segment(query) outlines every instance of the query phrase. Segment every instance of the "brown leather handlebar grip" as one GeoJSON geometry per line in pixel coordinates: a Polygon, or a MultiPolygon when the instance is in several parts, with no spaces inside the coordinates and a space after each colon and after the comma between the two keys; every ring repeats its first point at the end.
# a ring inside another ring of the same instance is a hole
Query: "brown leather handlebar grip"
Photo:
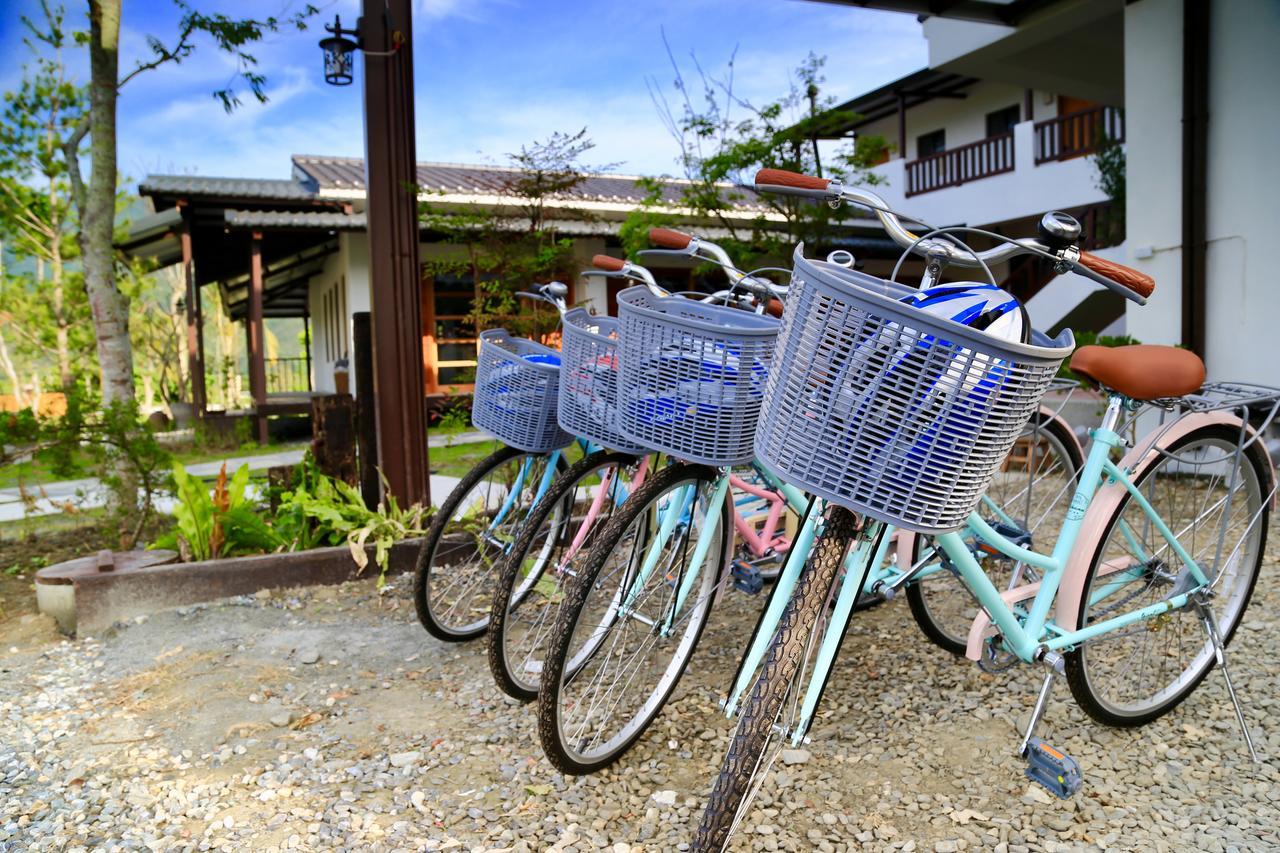
{"type": "Polygon", "coordinates": [[[755,177],[756,186],[764,185],[793,187],[799,189],[823,191],[829,188],[830,179],[822,178],[784,170],[766,168],[758,171],[755,177]]]}
{"type": "Polygon", "coordinates": [[[622,271],[626,263],[624,260],[602,254],[598,254],[592,257],[592,265],[597,268],[612,272],[622,271]]]}
{"type": "Polygon", "coordinates": [[[780,299],[774,298],[770,298],[767,303],[765,308],[765,312],[773,317],[780,318],[783,316],[784,306],[780,299]]]}
{"type": "Polygon", "coordinates": [[[1079,261],[1081,265],[1124,286],[1145,298],[1150,296],[1154,291],[1156,283],[1153,277],[1130,267],[1105,259],[1085,251],[1081,251],[1079,261]]]}
{"type": "Polygon", "coordinates": [[[660,227],[650,228],[649,239],[652,244],[665,248],[679,250],[687,248],[693,239],[690,235],[671,229],[660,227]]]}

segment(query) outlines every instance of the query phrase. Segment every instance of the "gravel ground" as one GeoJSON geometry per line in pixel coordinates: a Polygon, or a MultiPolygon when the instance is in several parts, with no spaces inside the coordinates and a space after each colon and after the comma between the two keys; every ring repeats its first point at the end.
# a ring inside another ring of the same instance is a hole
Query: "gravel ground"
{"type": "MultiPolygon", "coordinates": [[[[541,758],[530,709],[506,699],[493,687],[480,646],[450,647],[429,638],[414,621],[405,578],[380,595],[370,583],[252,597],[160,614],[94,638],[58,642],[34,616],[12,622],[0,645],[0,850],[175,849],[270,850],[684,850],[728,741],[729,726],[714,707],[763,599],[726,595],[672,704],[620,766],[591,778],[562,778],[541,758]]],[[[1266,764],[1250,764],[1216,673],[1176,712],[1139,731],[1108,730],[1085,718],[1061,684],[1042,733],[1082,763],[1087,787],[1071,801],[1054,800],[1022,776],[1015,725],[1032,704],[1039,674],[1026,668],[994,677],[923,642],[902,603],[856,615],[810,747],[774,774],[737,850],[976,849],[1255,850],[1280,847],[1280,728],[1270,712],[1280,713],[1280,620],[1275,579],[1280,551],[1273,543],[1251,611],[1232,650],[1235,674],[1266,764]]]]}

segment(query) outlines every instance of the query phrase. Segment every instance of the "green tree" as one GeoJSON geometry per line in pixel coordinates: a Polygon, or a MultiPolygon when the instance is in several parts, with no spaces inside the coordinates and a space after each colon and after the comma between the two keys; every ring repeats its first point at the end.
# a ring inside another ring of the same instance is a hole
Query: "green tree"
{"type": "Polygon", "coordinates": [[[1110,208],[1106,212],[1101,224],[1106,245],[1117,245],[1125,240],[1126,194],[1126,156],[1123,144],[1108,136],[1100,129],[1094,152],[1089,157],[1097,170],[1096,185],[1111,201],[1110,208]]]}
{"type": "MultiPolygon", "coordinates": [[[[862,136],[835,148],[824,159],[818,141],[833,138],[839,129],[858,117],[853,112],[835,109],[836,99],[822,93],[824,58],[811,54],[796,68],[788,92],[774,100],[758,105],[734,92],[734,58],[721,75],[711,75],[694,58],[695,74],[692,84],[668,48],[674,75],[675,98],[670,100],[655,81],[649,80],[650,91],[662,122],[677,144],[677,164],[689,183],[681,186],[679,204],[730,233],[726,246],[745,263],[765,258],[782,258],[798,242],[823,244],[856,213],[846,205],[836,209],[787,196],[758,196],[750,190],[757,169],[776,168],[842,179],[847,184],[875,183],[875,175],[869,171],[887,147],[882,136],[862,136]],[[765,208],[744,227],[739,206],[746,201],[765,208]]],[[[624,244],[629,251],[643,247],[648,227],[671,219],[656,210],[671,203],[660,183],[652,182],[645,205],[631,216],[623,232],[624,244]]]]}
{"type": "Polygon", "coordinates": [[[533,284],[574,277],[573,240],[557,231],[556,218],[586,219],[587,213],[572,206],[572,197],[591,174],[610,170],[613,164],[589,166],[582,159],[595,147],[584,128],[574,133],[553,133],[550,137],[521,147],[519,152],[508,154],[509,168],[500,184],[507,204],[487,210],[460,213],[430,199],[421,204],[420,215],[425,227],[440,234],[445,242],[458,247],[449,255],[425,258],[424,265],[429,273],[470,276],[478,291],[468,320],[478,328],[505,327],[517,334],[537,336],[551,332],[558,323],[558,315],[545,307],[518,304],[515,293],[533,284]]]}
{"type": "MultiPolygon", "coordinates": [[[[211,42],[213,49],[231,58],[237,69],[230,85],[212,94],[228,112],[239,106],[241,88],[247,89],[258,101],[266,101],[266,79],[250,49],[266,35],[288,27],[305,29],[307,19],[318,11],[312,5],[284,18],[235,18],[219,13],[207,14],[192,7],[186,0],[172,0],[179,13],[177,32],[168,39],[147,35],[149,54],[121,75],[119,51],[122,0],[88,0],[88,32],[68,30],[62,9],[42,0],[41,19],[22,18],[34,45],[42,50],[47,61],[60,64],[61,50],[71,44],[87,47],[90,73],[88,109],[72,124],[58,125],[57,141],[70,190],[71,207],[79,226],[76,236],[96,345],[102,399],[106,413],[136,413],[133,352],[129,330],[129,297],[121,285],[114,243],[117,208],[117,102],[122,89],[138,76],[190,58],[201,39],[211,42]],[[87,143],[89,170],[85,176],[81,163],[87,143]]],[[[137,493],[133,468],[122,463],[117,472],[120,486],[114,495],[123,505],[114,508],[125,516],[137,493]]],[[[29,76],[45,66],[28,67],[29,76]]]]}
{"type": "MultiPolygon", "coordinates": [[[[122,0],[89,0],[89,33],[76,35],[76,41],[87,42],[90,62],[90,111],[63,140],[62,148],[81,225],[79,238],[86,286],[93,314],[104,402],[135,399],[131,345],[128,330],[128,298],[117,284],[113,244],[117,175],[117,102],[121,89],[139,75],[187,59],[195,52],[198,36],[208,36],[216,49],[236,61],[236,81],[247,87],[256,99],[266,101],[265,80],[249,47],[287,24],[305,30],[306,19],[318,11],[312,6],[283,20],[275,17],[236,19],[219,13],[206,15],[182,0],[172,0],[181,13],[177,36],[166,42],[155,35],[146,37],[151,53],[121,77],[119,66],[119,42],[122,0]],[[90,144],[90,172],[86,182],[80,167],[81,147],[87,138],[90,144]]],[[[66,38],[59,21],[45,4],[48,42],[61,45],[66,38]]],[[[241,103],[235,84],[212,93],[229,112],[241,103]]]]}
{"type": "Polygon", "coordinates": [[[46,7],[47,32],[24,19],[29,31],[25,41],[33,56],[18,87],[4,95],[0,132],[0,227],[14,255],[35,261],[36,274],[32,283],[12,279],[4,284],[7,323],[27,348],[52,354],[63,391],[70,392],[75,379],[75,364],[85,363],[79,346],[72,347],[73,330],[84,328],[88,315],[83,283],[78,273],[67,269],[78,253],[73,231],[69,176],[62,150],[62,139],[85,117],[89,93],[69,79],[63,59],[63,12],[46,7]]]}

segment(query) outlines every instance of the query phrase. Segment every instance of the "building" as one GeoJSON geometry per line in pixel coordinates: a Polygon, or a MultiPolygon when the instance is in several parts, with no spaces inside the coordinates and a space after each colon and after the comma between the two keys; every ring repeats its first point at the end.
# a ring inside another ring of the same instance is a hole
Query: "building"
{"type": "MultiPolygon", "coordinates": [[[[1006,234],[1027,234],[1028,215],[1055,207],[1085,213],[1087,237],[1099,247],[1123,235],[1123,240],[1098,252],[1154,276],[1158,288],[1147,306],[1123,305],[1123,329],[1141,342],[1185,345],[1204,356],[1210,378],[1280,384],[1280,349],[1267,341],[1280,311],[1280,293],[1269,265],[1269,247],[1280,222],[1273,196],[1280,187],[1280,163],[1272,150],[1280,134],[1280,104],[1267,88],[1280,78],[1280,4],[1270,0],[992,0],[846,0],[844,4],[917,14],[929,46],[929,68],[849,102],[867,118],[851,132],[881,133],[898,147],[893,158],[877,168],[887,181],[882,189],[890,202],[936,224],[998,225],[1006,234]],[[1098,231],[1106,201],[1083,149],[1092,146],[1100,130],[1124,142],[1127,163],[1124,229],[1098,231]]],[[[1027,303],[1037,325],[1062,324],[1053,315],[1106,318],[1072,305],[1063,287],[1085,286],[1067,277],[1027,303]]]]}
{"type": "MultiPolygon", "coordinates": [[[[363,162],[359,159],[294,155],[290,179],[270,180],[151,174],[139,184],[139,191],[155,211],[137,221],[119,247],[132,256],[151,259],[161,266],[183,264],[190,282],[185,306],[192,377],[212,375],[202,337],[206,288],[217,287],[230,320],[246,323],[249,370],[264,376],[261,393],[248,414],[264,417],[308,412],[311,395],[356,389],[354,375],[338,376],[351,360],[352,315],[370,309],[370,298],[363,162]],[[311,330],[304,365],[285,366],[266,359],[249,297],[256,287],[262,294],[263,318],[301,318],[311,330]]],[[[648,194],[635,176],[593,175],[566,196],[546,200],[548,224],[573,243],[573,264],[563,272],[572,302],[583,303],[599,313],[612,312],[620,280],[579,277],[595,253],[620,255],[619,226],[648,194]]],[[[428,399],[470,390],[476,358],[476,331],[465,321],[477,288],[470,275],[432,273],[436,261],[466,252],[466,246],[447,241],[425,224],[421,232],[424,392],[428,399]]],[[[513,168],[420,162],[417,172],[421,196],[440,215],[488,212],[518,231],[530,223],[511,187],[513,168]]],[[[690,289],[695,265],[676,258],[650,267],[669,289],[690,289]]],[[[680,181],[666,180],[661,187],[666,201],[654,209],[680,219],[689,213],[679,206],[680,181]]],[[[732,217],[745,225],[771,212],[747,197],[735,202],[732,217]]],[[[201,415],[210,410],[203,387],[193,388],[193,401],[201,415]]],[[[722,230],[703,223],[690,225],[713,240],[722,230]]]]}

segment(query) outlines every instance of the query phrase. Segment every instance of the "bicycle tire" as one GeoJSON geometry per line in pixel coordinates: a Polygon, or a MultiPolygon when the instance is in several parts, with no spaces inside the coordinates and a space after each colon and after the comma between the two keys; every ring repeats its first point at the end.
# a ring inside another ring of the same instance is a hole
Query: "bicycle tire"
{"type": "MultiPolygon", "coordinates": [[[[571,738],[562,731],[561,704],[567,669],[574,678],[589,667],[604,642],[603,636],[589,654],[583,644],[574,659],[586,654],[588,659],[572,666],[570,656],[589,599],[600,580],[601,572],[632,525],[667,493],[686,482],[713,484],[719,475],[710,467],[689,463],[673,464],[656,473],[627,500],[590,552],[579,576],[569,588],[569,595],[549,643],[537,700],[539,740],[551,764],[562,773],[577,775],[595,772],[615,762],[640,738],[671,696],[696,648],[712,606],[716,586],[723,582],[731,552],[732,527],[729,502],[723,500],[718,528],[718,554],[708,553],[706,567],[713,570],[702,577],[703,592],[699,595],[670,662],[638,711],[629,715],[617,735],[592,757],[569,744],[571,738]]],[[[615,618],[606,631],[622,620],[615,618]]]]}
{"type": "Polygon", "coordinates": [[[692,851],[722,851],[727,847],[733,828],[750,804],[747,795],[761,770],[760,762],[788,696],[798,686],[796,682],[803,656],[819,619],[824,613],[857,524],[856,516],[839,506],[831,508],[820,539],[816,544],[784,612],[761,669],[742,711],[692,844],[692,851]]]}
{"type": "MultiPolygon", "coordinates": [[[[1102,696],[1090,675],[1090,643],[1086,642],[1065,654],[1067,681],[1078,704],[1094,720],[1113,727],[1127,728],[1141,726],[1172,711],[1194,691],[1213,668],[1216,660],[1205,633],[1199,655],[1177,680],[1181,683],[1163,700],[1142,711],[1121,712],[1102,696]]],[[[1271,502],[1268,498],[1272,485],[1272,469],[1261,441],[1254,441],[1240,459],[1252,469],[1261,505],[1255,510],[1258,535],[1256,552],[1247,566],[1238,608],[1217,612],[1220,636],[1224,645],[1229,644],[1247,609],[1265,556],[1271,502]]],[[[1071,623],[1078,630],[1087,624],[1090,593],[1114,530],[1131,502],[1132,495],[1127,490],[1094,543],[1089,570],[1084,582],[1080,608],[1071,623]]],[[[1176,453],[1194,443],[1216,440],[1224,446],[1234,446],[1241,435],[1236,425],[1212,424],[1198,428],[1171,443],[1167,452],[1176,453]]],[[[1179,464],[1162,454],[1156,454],[1130,477],[1139,489],[1166,464],[1179,464]]],[[[1176,531],[1182,528],[1181,523],[1164,519],[1176,531]]],[[[1146,634],[1163,633],[1167,628],[1162,626],[1146,634]]],[[[1175,611],[1170,620],[1188,614],[1175,611]]],[[[1203,632],[1203,627],[1197,622],[1193,630],[1203,632]]],[[[1108,636],[1104,635],[1095,642],[1106,643],[1108,636]]],[[[1077,547],[1088,547],[1089,543],[1079,543],[1077,547]]],[[[1132,677],[1125,682],[1134,685],[1132,677]]]]}
{"type": "MultiPolygon", "coordinates": [[[[526,702],[537,697],[537,688],[523,680],[510,658],[510,621],[519,602],[513,607],[512,600],[520,583],[528,554],[549,522],[554,522],[556,509],[563,501],[571,502],[580,482],[610,464],[620,471],[622,467],[636,460],[636,455],[614,451],[600,450],[583,458],[558,477],[523,526],[511,550],[502,560],[495,583],[487,639],[487,658],[496,684],[507,695],[526,702]]],[[[565,524],[553,534],[552,551],[541,558],[532,571],[523,576],[531,590],[540,582],[548,565],[563,545],[572,541],[579,528],[571,524],[565,524]]],[[[589,533],[574,561],[579,563],[590,551],[591,537],[589,533]]],[[[611,517],[596,518],[595,524],[605,526],[611,517]]]]}
{"type": "MultiPolygon", "coordinates": [[[[420,623],[433,637],[446,642],[462,642],[478,638],[484,634],[488,626],[488,617],[461,630],[450,626],[435,613],[431,605],[430,581],[439,553],[439,547],[454,514],[472,489],[493,471],[514,458],[525,456],[534,458],[546,456],[504,446],[478,462],[462,479],[435,512],[419,550],[415,565],[413,591],[415,610],[420,623]]],[[[558,466],[564,466],[563,457],[559,457],[558,466]]]]}

